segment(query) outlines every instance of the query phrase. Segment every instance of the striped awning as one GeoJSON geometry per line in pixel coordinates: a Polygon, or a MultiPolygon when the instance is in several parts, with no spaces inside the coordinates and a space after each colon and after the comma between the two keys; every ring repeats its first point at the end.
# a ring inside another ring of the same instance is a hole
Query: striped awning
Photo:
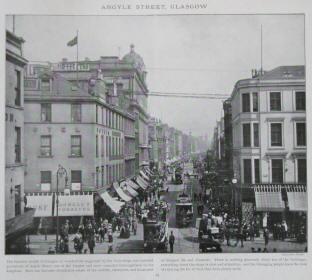
{"type": "Polygon", "coordinates": [[[306,189],[306,186],[302,185],[297,185],[295,186],[290,186],[286,188],[288,201],[289,211],[307,211],[308,209],[308,201],[306,189]]]}
{"type": "Polygon", "coordinates": [[[282,212],[285,208],[285,204],[282,198],[281,190],[281,186],[277,185],[259,185],[254,187],[256,206],[256,211],[265,212],[282,212]]]}
{"type": "Polygon", "coordinates": [[[145,172],[146,171],[140,170],[140,172],[139,172],[142,177],[146,180],[149,181],[150,180],[148,176],[145,172]]]}
{"type": "Polygon", "coordinates": [[[143,189],[146,190],[148,187],[148,185],[141,176],[137,176],[136,179],[137,184],[143,189]]]}
{"type": "Polygon", "coordinates": [[[153,172],[147,167],[145,167],[144,170],[149,176],[154,176],[155,175],[154,172],[153,172]]]}
{"type": "Polygon", "coordinates": [[[138,184],[131,180],[127,180],[127,184],[131,186],[130,187],[134,189],[135,190],[139,190],[140,188],[140,186],[138,184]]]}
{"type": "Polygon", "coordinates": [[[138,194],[128,183],[127,181],[124,181],[120,183],[120,187],[123,191],[127,191],[132,197],[136,197],[138,194]]]}
{"type": "Polygon", "coordinates": [[[124,204],[124,202],[121,202],[111,197],[107,191],[100,193],[99,194],[104,201],[111,210],[116,213],[120,213],[119,212],[124,204]]]}
{"type": "Polygon", "coordinates": [[[125,201],[128,202],[132,200],[132,197],[129,196],[120,188],[118,183],[116,182],[114,182],[113,185],[114,188],[120,198],[125,201]]]}

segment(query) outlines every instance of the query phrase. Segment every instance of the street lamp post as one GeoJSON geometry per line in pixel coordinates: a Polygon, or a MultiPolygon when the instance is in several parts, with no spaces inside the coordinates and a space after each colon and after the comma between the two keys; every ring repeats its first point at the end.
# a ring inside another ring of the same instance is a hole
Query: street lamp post
{"type": "Polygon", "coordinates": [[[237,205],[236,198],[236,188],[237,180],[238,179],[234,178],[232,180],[232,210],[234,206],[234,212],[236,216],[236,209],[237,205]]]}
{"type": "Polygon", "coordinates": [[[68,178],[66,169],[61,165],[59,164],[57,172],[57,180],[56,197],[56,221],[57,225],[56,238],[56,253],[60,252],[59,251],[59,215],[58,211],[59,205],[59,176],[61,176],[65,175],[65,185],[66,187],[68,178]]]}

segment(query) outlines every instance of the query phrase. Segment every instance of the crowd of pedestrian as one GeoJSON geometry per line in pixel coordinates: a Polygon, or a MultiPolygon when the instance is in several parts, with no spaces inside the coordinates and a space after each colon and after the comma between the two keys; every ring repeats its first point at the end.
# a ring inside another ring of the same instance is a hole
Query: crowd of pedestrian
{"type": "MultiPolygon", "coordinates": [[[[218,229],[218,234],[215,234],[221,242],[226,241],[226,246],[239,246],[244,247],[244,241],[251,240],[249,241],[254,241],[255,237],[260,237],[260,222],[256,217],[250,218],[247,220],[243,220],[238,213],[235,212],[230,203],[224,200],[218,199],[212,199],[208,196],[200,193],[192,196],[196,199],[197,205],[197,211],[199,217],[208,216],[208,222],[210,227],[214,227],[218,229]],[[205,209],[207,214],[203,214],[205,209]]],[[[269,236],[269,232],[267,235],[269,236]]]]}

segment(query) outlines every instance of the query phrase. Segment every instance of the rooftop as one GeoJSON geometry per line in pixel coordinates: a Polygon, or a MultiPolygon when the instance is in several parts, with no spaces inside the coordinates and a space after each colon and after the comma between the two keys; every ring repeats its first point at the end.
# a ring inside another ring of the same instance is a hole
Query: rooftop
{"type": "Polygon", "coordinates": [[[261,76],[257,77],[262,80],[289,79],[304,79],[305,77],[305,66],[301,65],[297,65],[295,66],[280,66],[273,69],[269,71],[265,71],[261,76]]]}

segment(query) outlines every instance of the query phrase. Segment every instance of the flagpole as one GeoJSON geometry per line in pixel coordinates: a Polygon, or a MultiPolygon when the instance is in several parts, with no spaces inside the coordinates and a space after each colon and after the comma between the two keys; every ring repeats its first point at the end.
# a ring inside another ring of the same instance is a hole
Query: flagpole
{"type": "Polygon", "coordinates": [[[76,43],[77,47],[76,60],[77,60],[76,69],[76,84],[78,88],[78,42],[79,44],[78,35],[78,29],[77,31],[77,35],[76,33],[77,39],[77,45],[76,43]]]}

